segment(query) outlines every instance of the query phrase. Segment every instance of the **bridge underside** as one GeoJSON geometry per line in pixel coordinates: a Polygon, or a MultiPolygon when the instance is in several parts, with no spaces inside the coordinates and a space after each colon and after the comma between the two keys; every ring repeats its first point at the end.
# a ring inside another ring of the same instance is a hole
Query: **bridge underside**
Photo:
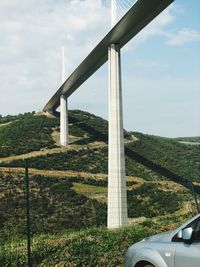
{"type": "Polygon", "coordinates": [[[60,103],[60,96],[64,94],[67,98],[90,77],[97,70],[108,60],[108,47],[112,44],[117,44],[121,48],[139,32],[149,23],[171,3],[175,0],[138,0],[133,6],[126,14],[112,29],[93,50],[83,61],[61,86],[48,102],[43,109],[43,111],[52,113],[59,107],[60,103]]]}

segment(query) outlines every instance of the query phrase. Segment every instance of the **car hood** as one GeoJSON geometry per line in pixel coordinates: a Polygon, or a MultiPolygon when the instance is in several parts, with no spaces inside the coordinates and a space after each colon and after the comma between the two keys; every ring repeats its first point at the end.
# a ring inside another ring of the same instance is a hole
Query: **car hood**
{"type": "Polygon", "coordinates": [[[127,256],[130,252],[132,255],[133,251],[134,251],[138,249],[139,248],[144,247],[144,244],[150,242],[163,242],[171,240],[172,236],[174,235],[174,231],[168,231],[170,232],[166,232],[161,234],[157,234],[146,238],[141,241],[134,244],[128,249],[128,253],[127,256]]]}
{"type": "Polygon", "coordinates": [[[174,231],[171,231],[167,232],[159,234],[154,235],[144,239],[144,241],[149,242],[156,242],[163,241],[167,241],[174,235],[174,231]]]}

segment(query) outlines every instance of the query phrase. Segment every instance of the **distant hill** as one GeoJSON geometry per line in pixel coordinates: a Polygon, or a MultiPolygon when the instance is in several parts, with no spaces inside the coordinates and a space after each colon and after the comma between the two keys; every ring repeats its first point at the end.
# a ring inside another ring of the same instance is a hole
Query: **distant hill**
{"type": "Polygon", "coordinates": [[[190,141],[194,141],[195,142],[200,141],[200,136],[195,136],[193,137],[179,137],[175,139],[179,140],[190,141]]]}
{"type": "Polygon", "coordinates": [[[194,137],[181,137],[175,138],[176,140],[181,141],[186,143],[187,142],[195,143],[199,143],[200,146],[200,136],[196,136],[194,137]]]}

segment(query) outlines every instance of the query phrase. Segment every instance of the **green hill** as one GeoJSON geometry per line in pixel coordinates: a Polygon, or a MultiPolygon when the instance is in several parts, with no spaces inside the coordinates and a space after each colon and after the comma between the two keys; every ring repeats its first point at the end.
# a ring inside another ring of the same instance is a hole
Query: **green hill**
{"type": "MultiPolygon", "coordinates": [[[[35,266],[54,266],[58,263],[62,266],[62,260],[70,258],[71,266],[103,266],[102,262],[96,263],[95,258],[99,259],[90,246],[94,243],[89,241],[84,234],[91,230],[73,233],[72,231],[95,227],[106,227],[107,197],[108,145],[108,121],[92,114],[78,110],[71,110],[69,114],[69,121],[70,143],[66,148],[59,145],[59,118],[52,118],[32,113],[27,113],[16,116],[0,117],[0,208],[1,212],[0,223],[0,243],[11,244],[24,239],[26,234],[25,217],[24,178],[24,158],[28,158],[30,177],[30,200],[31,234],[37,244],[33,249],[35,266]],[[80,245],[75,239],[81,237],[92,258],[90,265],[83,255],[77,259],[73,258],[80,245]],[[73,239],[66,238],[66,230],[72,235],[73,239]],[[54,252],[58,262],[54,261],[50,256],[54,252]],[[66,255],[60,255],[59,249],[66,251],[66,255]],[[40,235],[45,235],[44,239],[49,241],[41,241],[40,235]],[[40,240],[43,246],[40,250],[40,240]],[[65,243],[62,247],[62,239],[65,243]]],[[[137,132],[128,132],[124,130],[125,143],[128,209],[129,223],[143,222],[138,239],[144,236],[143,230],[147,235],[162,229],[161,225],[157,229],[152,221],[149,225],[149,233],[145,227],[151,219],[162,220],[170,216],[174,218],[174,222],[194,211],[194,203],[191,188],[190,177],[198,194],[200,190],[200,163],[199,159],[200,147],[197,142],[192,145],[181,143],[179,139],[174,139],[142,134],[137,132]]],[[[124,245],[120,248],[116,247],[110,252],[117,256],[112,262],[110,254],[105,256],[105,265],[110,266],[121,266],[122,258],[120,256],[129,243],[137,240],[131,240],[131,233],[137,236],[137,231],[133,233],[127,228],[118,233],[124,241],[118,239],[116,234],[112,234],[104,230],[95,229],[90,236],[92,240],[109,238],[110,245],[113,241],[117,245],[120,240],[124,245]],[[125,241],[126,232],[130,241],[125,241]]],[[[23,251],[17,259],[18,245],[12,252],[7,244],[7,248],[0,256],[0,261],[5,262],[5,266],[18,266],[8,263],[11,256],[15,263],[19,260],[24,261],[23,251]]],[[[103,252],[107,245],[101,242],[99,249],[103,252]]]]}
{"type": "MultiPolygon", "coordinates": [[[[39,175],[30,175],[30,210],[32,234],[43,234],[58,233],[67,229],[76,230],[83,228],[106,225],[107,199],[107,179],[96,180],[95,178],[82,178],[74,176],[68,177],[47,177],[39,175]]],[[[129,218],[136,218],[142,216],[148,218],[174,213],[183,207],[181,203],[192,200],[191,196],[188,191],[181,187],[176,186],[176,191],[172,191],[173,184],[167,183],[150,182],[144,183],[129,180],[127,183],[128,210],[129,218]]],[[[0,241],[21,238],[25,236],[25,223],[24,219],[25,215],[24,183],[23,174],[5,173],[0,172],[0,183],[1,187],[0,194],[0,206],[2,215],[0,221],[0,241]]]]}
{"type": "Polygon", "coordinates": [[[196,136],[194,137],[182,137],[176,138],[176,140],[180,141],[191,142],[195,142],[193,143],[200,142],[200,136],[196,136]]]}
{"type": "MultiPolygon", "coordinates": [[[[107,174],[107,130],[108,126],[107,122],[101,118],[89,113],[77,110],[69,112],[69,129],[71,137],[71,142],[68,151],[59,153],[47,154],[43,156],[33,157],[29,160],[31,167],[35,167],[41,169],[59,169],[83,171],[89,170],[93,173],[101,172],[107,174]],[[95,142],[100,141],[99,145],[91,147],[95,142]]],[[[151,168],[145,166],[145,162],[134,157],[134,152],[148,160],[164,168],[185,179],[188,179],[188,169],[190,168],[192,172],[192,181],[200,181],[199,170],[200,166],[199,157],[200,145],[190,146],[180,143],[174,139],[152,136],[134,132],[128,132],[124,131],[126,147],[126,171],[128,175],[141,177],[147,180],[162,179],[164,175],[151,168]]],[[[49,118],[42,116],[35,116],[28,114],[28,116],[17,118],[11,123],[0,127],[0,157],[5,157],[13,155],[23,154],[32,151],[39,151],[43,149],[59,148],[59,144],[53,138],[52,132],[59,134],[59,119],[49,118]]],[[[22,166],[23,162],[14,160],[9,164],[13,166],[22,166]]]]}

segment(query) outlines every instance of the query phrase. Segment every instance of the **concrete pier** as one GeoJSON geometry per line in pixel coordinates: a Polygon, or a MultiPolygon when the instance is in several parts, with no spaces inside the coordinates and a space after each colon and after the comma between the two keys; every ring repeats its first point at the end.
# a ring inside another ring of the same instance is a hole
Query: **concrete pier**
{"type": "MultiPolygon", "coordinates": [[[[68,100],[66,96],[65,95],[61,95],[60,98],[60,144],[64,146],[68,145],[69,143],[69,138],[68,121],[68,105],[67,100],[68,100]]],[[[65,80],[65,64],[64,47],[62,47],[62,75],[61,80],[63,84],[65,80]]]]}
{"type": "Polygon", "coordinates": [[[68,123],[68,111],[67,100],[66,96],[62,95],[61,94],[60,101],[60,144],[64,146],[68,145],[69,143],[68,123]]]}
{"type": "Polygon", "coordinates": [[[109,160],[108,165],[108,204],[107,227],[110,228],[117,228],[123,225],[126,225],[128,221],[127,210],[127,196],[126,192],[125,169],[125,158],[124,147],[123,124],[122,99],[121,73],[120,50],[117,44],[112,44],[109,48],[108,52],[109,54],[109,120],[109,149],[108,156],[109,160]]]}

